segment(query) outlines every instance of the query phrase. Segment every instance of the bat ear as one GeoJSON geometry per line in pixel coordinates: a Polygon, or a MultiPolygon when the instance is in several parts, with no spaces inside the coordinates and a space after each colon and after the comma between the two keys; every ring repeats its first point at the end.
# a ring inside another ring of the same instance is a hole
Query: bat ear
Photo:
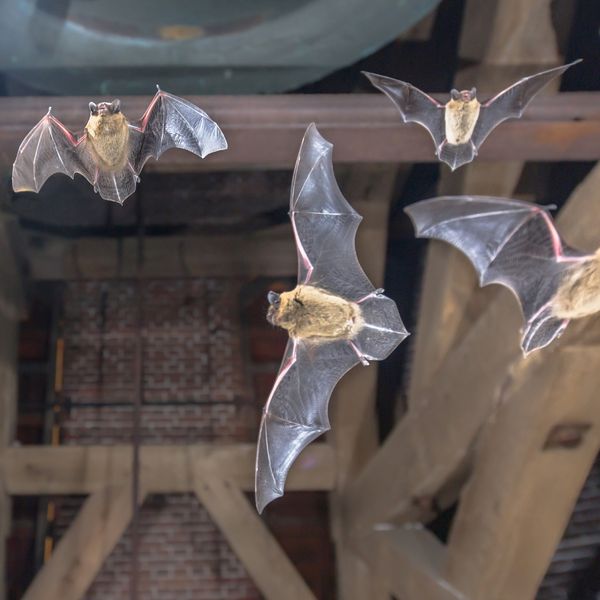
{"type": "Polygon", "coordinates": [[[452,89],[450,93],[452,101],[453,100],[458,100],[460,97],[460,92],[456,89],[452,89]]]}
{"type": "Polygon", "coordinates": [[[474,87],[470,90],[470,94],[472,99],[476,97],[476,93],[477,93],[476,87],[474,87]]]}
{"type": "Polygon", "coordinates": [[[121,112],[120,111],[120,100],[118,99],[113,100],[113,101],[111,105],[111,109],[113,114],[121,112]]]}
{"type": "Polygon", "coordinates": [[[89,109],[91,114],[93,115],[97,115],[98,113],[98,109],[97,104],[93,103],[95,102],[90,102],[89,105],[89,109]]]}
{"type": "Polygon", "coordinates": [[[276,308],[279,306],[280,302],[280,295],[277,293],[269,290],[267,298],[270,305],[274,306],[276,308]]]}

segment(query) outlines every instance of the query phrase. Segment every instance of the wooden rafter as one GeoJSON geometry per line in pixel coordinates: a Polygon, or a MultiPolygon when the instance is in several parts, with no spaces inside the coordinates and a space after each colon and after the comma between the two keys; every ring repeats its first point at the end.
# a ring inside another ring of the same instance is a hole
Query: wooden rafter
{"type": "MultiPolygon", "coordinates": [[[[379,523],[392,519],[402,522],[421,519],[428,511],[427,500],[432,499],[447,480],[462,464],[482,426],[491,415],[503,386],[510,380],[512,370],[523,362],[518,340],[522,318],[515,300],[507,290],[500,290],[498,295],[476,322],[468,333],[446,358],[430,387],[424,392],[425,398],[417,410],[411,411],[398,424],[368,465],[348,488],[345,499],[345,510],[356,533],[369,531],[379,523]]],[[[600,214],[596,209],[596,191],[600,185],[600,165],[596,167],[574,192],[557,219],[558,228],[567,240],[581,249],[592,251],[600,244],[600,214]]],[[[547,350],[540,351],[539,358],[575,339],[589,326],[589,318],[572,322],[563,337],[547,350]]]]}
{"type": "MultiPolygon", "coordinates": [[[[3,454],[0,469],[3,473],[5,490],[10,494],[17,495],[90,494],[103,489],[122,485],[131,478],[131,446],[26,446],[7,448],[3,454]]],[[[243,490],[254,490],[254,470],[255,446],[251,444],[221,445],[204,444],[185,446],[151,445],[141,447],[141,484],[148,493],[193,492],[194,478],[194,468],[212,468],[225,475],[243,490]]],[[[286,484],[287,490],[331,490],[334,485],[334,459],[332,449],[327,444],[314,444],[305,451],[291,471],[286,484]]]]}
{"type": "Polygon", "coordinates": [[[267,600],[278,600],[282,598],[293,600],[314,600],[314,596],[292,563],[235,482],[210,469],[198,468],[195,472],[194,490],[198,498],[222,532],[261,592],[267,600]]]}
{"type": "MultiPolygon", "coordinates": [[[[147,163],[146,170],[169,171],[190,171],[241,166],[290,167],[294,164],[300,141],[308,123],[316,122],[323,135],[336,146],[335,161],[348,163],[431,162],[436,160],[430,135],[421,127],[414,124],[403,124],[392,104],[381,94],[306,95],[191,97],[192,101],[201,106],[221,124],[229,144],[228,151],[216,153],[203,160],[183,151],[171,151],[162,156],[160,161],[147,163]]],[[[481,149],[478,160],[597,160],[600,156],[597,141],[600,131],[600,116],[598,112],[598,93],[565,93],[553,98],[539,98],[529,107],[523,119],[504,124],[492,133],[481,149]]],[[[34,124],[46,113],[50,102],[56,116],[75,129],[80,128],[87,118],[88,98],[70,97],[24,97],[20,98],[0,98],[0,167],[8,171],[21,141],[34,124]]],[[[129,115],[141,114],[148,99],[143,97],[122,98],[122,105],[129,115]]],[[[497,89],[481,90],[493,94],[497,89]]]]}
{"type": "Polygon", "coordinates": [[[558,349],[537,360],[526,361],[513,371],[513,376],[503,391],[498,411],[483,433],[473,473],[463,492],[449,540],[446,573],[447,580],[471,599],[502,600],[509,598],[533,598],[559,543],[581,489],[600,448],[600,405],[598,398],[600,359],[597,343],[600,332],[597,327],[587,329],[582,338],[571,338],[558,349]]]}
{"type": "MultiPolygon", "coordinates": [[[[87,498],[75,519],[60,541],[51,557],[38,573],[23,597],[23,600],[81,600],[106,559],[125,531],[132,517],[131,482],[126,482],[120,486],[106,488],[95,492],[87,498]]],[[[139,498],[141,503],[146,493],[142,493],[139,498]]]]}

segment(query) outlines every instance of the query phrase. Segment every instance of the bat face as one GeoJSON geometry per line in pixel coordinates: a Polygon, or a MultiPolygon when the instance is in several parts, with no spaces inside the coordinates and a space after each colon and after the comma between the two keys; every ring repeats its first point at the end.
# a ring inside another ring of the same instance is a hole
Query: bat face
{"type": "Polygon", "coordinates": [[[579,263],[575,263],[574,267],[566,273],[556,294],[552,301],[553,313],[556,317],[566,319],[577,319],[600,312],[600,249],[593,256],[579,263]]]}
{"type": "Polygon", "coordinates": [[[309,339],[318,343],[318,340],[345,340],[353,338],[362,328],[363,321],[359,305],[311,285],[299,285],[293,290],[279,295],[269,291],[268,299],[271,304],[267,314],[268,321],[272,324],[286,329],[292,338],[303,339],[309,339]]]}

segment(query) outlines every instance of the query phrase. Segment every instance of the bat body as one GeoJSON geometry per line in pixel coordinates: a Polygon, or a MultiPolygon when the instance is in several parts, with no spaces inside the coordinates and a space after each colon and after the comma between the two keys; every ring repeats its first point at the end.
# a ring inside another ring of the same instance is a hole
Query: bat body
{"type": "Polygon", "coordinates": [[[570,320],[587,316],[600,311],[600,251],[588,256],[569,247],[561,239],[546,208],[527,202],[502,198],[478,196],[460,196],[435,198],[412,204],[405,209],[412,220],[418,237],[434,238],[448,242],[463,252],[472,262],[479,276],[480,284],[500,283],[509,288],[519,300],[525,320],[521,344],[524,354],[546,346],[561,335],[570,320]]]}
{"type": "Polygon", "coordinates": [[[426,128],[434,140],[436,156],[453,170],[473,160],[477,155],[479,147],[495,127],[505,120],[511,118],[520,118],[528,104],[546,84],[580,61],[578,60],[569,64],[542,72],[522,79],[484,103],[480,103],[476,96],[476,88],[460,91],[453,89],[450,94],[450,99],[446,104],[442,104],[409,83],[383,76],[370,73],[365,73],[373,85],[382,91],[394,102],[400,113],[404,122],[416,122],[426,128]]]}
{"type": "Polygon", "coordinates": [[[19,148],[13,167],[12,179],[14,191],[39,191],[47,179],[55,173],[63,173],[73,178],[76,172],[83,175],[104,199],[121,203],[133,193],[139,180],[138,176],[146,161],[151,157],[158,159],[165,150],[176,147],[185,149],[201,157],[227,148],[227,143],[218,125],[204,112],[193,104],[159,89],[142,118],[136,123],[129,123],[121,111],[119,101],[95,103],[89,102],[90,117],[80,136],[72,133],[49,111],[24,139],[19,148]]]}
{"type": "Polygon", "coordinates": [[[304,136],[295,168],[291,192],[290,213],[298,254],[298,283],[294,290],[280,294],[269,292],[269,307],[267,318],[272,324],[285,328],[290,336],[279,372],[263,412],[257,448],[256,471],[256,503],[259,513],[272,500],[282,495],[288,471],[294,461],[308,444],[330,428],[327,413],[329,400],[334,387],[346,372],[357,364],[386,358],[407,335],[395,303],[372,285],[358,262],[354,246],[355,234],[361,219],[343,197],[335,181],[332,162],[332,145],[323,139],[312,123],[304,136]]]}

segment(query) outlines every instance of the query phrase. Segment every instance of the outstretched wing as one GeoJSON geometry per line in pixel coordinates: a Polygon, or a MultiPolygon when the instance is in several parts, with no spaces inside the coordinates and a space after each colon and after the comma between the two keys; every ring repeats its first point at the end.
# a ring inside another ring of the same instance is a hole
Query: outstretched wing
{"type": "Polygon", "coordinates": [[[260,513],[270,501],[283,495],[285,481],[290,467],[305,447],[330,428],[327,411],[329,399],[336,384],[345,373],[359,362],[358,356],[346,341],[336,341],[318,344],[299,339],[290,339],[275,384],[264,408],[258,441],[255,478],[256,506],[260,513]]]}
{"type": "Polygon", "coordinates": [[[298,258],[298,284],[308,284],[319,287],[353,301],[365,296],[375,289],[359,265],[354,244],[356,231],[362,218],[348,203],[342,195],[334,176],[332,160],[332,144],[322,137],[313,122],[308,128],[302,141],[293,176],[290,201],[290,214],[295,236],[298,258]]]}
{"type": "Polygon", "coordinates": [[[559,76],[572,66],[580,62],[580,59],[568,64],[544,71],[534,75],[523,78],[485,103],[481,105],[479,117],[472,135],[472,140],[477,149],[494,128],[502,122],[511,118],[520,118],[527,106],[539,91],[553,79],[559,76]]]}
{"type": "Polygon", "coordinates": [[[366,72],[362,72],[373,85],[387,95],[397,107],[404,122],[416,122],[428,130],[434,140],[437,155],[445,139],[444,106],[431,97],[414,86],[408,83],[388,77],[366,72]]]}
{"type": "Polygon", "coordinates": [[[306,446],[329,428],[328,405],[332,391],[341,377],[357,363],[385,359],[407,335],[395,303],[373,287],[358,263],[354,246],[354,236],[361,218],[343,198],[334,177],[331,157],[332,145],[321,137],[313,123],[304,136],[294,174],[291,195],[291,216],[296,238],[299,266],[298,283],[316,286],[357,303],[361,309],[362,327],[354,338],[329,341],[322,339],[290,339],[274,387],[266,404],[260,428],[256,466],[256,502],[259,512],[273,499],[282,495],[289,468],[306,446]]]}
{"type": "Polygon", "coordinates": [[[202,110],[188,101],[159,89],[139,122],[135,125],[130,125],[130,161],[136,173],[140,172],[147,160],[151,157],[158,159],[164,151],[175,147],[187,150],[203,158],[214,152],[227,149],[227,142],[219,126],[202,110]]]}
{"type": "Polygon", "coordinates": [[[93,175],[85,159],[83,148],[85,140],[85,136],[78,138],[69,131],[61,122],[52,115],[50,108],[47,113],[26,136],[19,147],[12,171],[12,184],[15,192],[28,191],[38,192],[49,177],[56,173],[63,173],[73,178],[76,173],[80,173],[90,181],[93,181],[93,175]]]}
{"type": "Polygon", "coordinates": [[[480,284],[500,283],[512,290],[519,300],[526,322],[523,334],[522,347],[525,353],[545,346],[562,333],[567,324],[564,319],[555,318],[552,313],[552,301],[566,270],[571,269],[581,255],[563,244],[546,209],[532,203],[501,198],[477,196],[440,197],[416,203],[405,208],[414,223],[417,236],[444,240],[462,251],[472,262],[479,276],[480,284]]]}

